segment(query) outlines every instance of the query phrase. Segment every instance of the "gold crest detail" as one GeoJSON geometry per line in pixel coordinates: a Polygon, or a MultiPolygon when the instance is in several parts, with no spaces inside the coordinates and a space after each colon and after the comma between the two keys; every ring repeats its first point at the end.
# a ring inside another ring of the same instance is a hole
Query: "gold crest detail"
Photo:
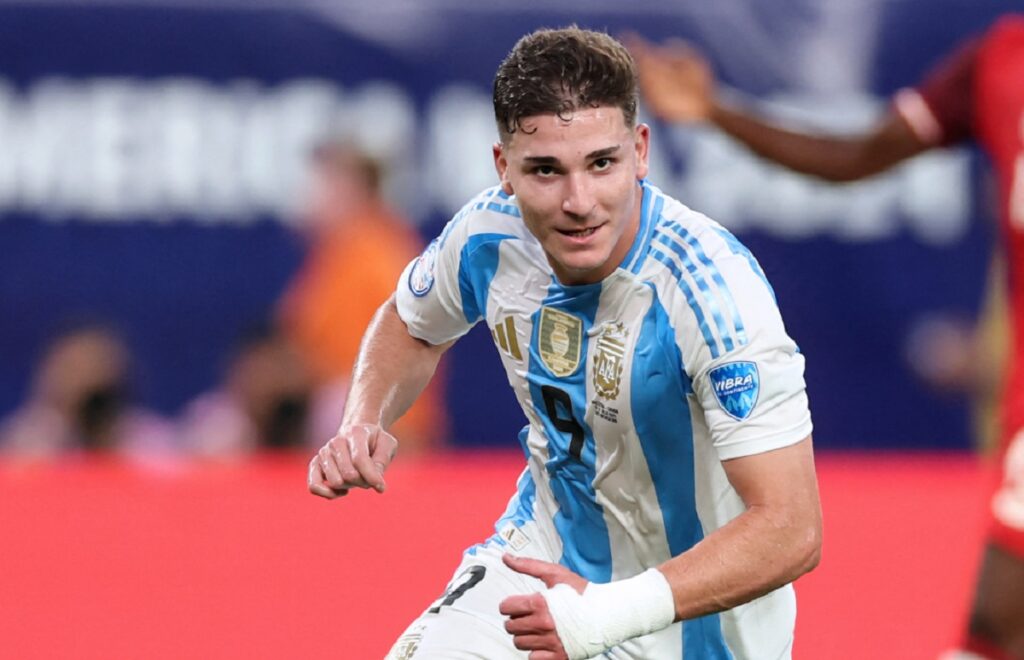
{"type": "Polygon", "coordinates": [[[614,322],[606,325],[596,343],[596,349],[594,353],[593,376],[593,383],[596,394],[602,398],[610,400],[617,398],[620,392],[620,385],[628,331],[621,322],[614,322]]]}
{"type": "Polygon", "coordinates": [[[549,307],[541,307],[538,347],[541,359],[547,368],[557,377],[565,377],[574,372],[579,365],[582,340],[582,322],[579,318],[549,307]]]}

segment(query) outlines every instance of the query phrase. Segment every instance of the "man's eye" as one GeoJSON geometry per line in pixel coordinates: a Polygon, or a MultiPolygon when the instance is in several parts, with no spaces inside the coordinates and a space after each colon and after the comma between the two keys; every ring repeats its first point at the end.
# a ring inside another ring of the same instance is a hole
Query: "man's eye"
{"type": "Polygon", "coordinates": [[[555,170],[552,166],[546,165],[541,165],[534,168],[534,173],[540,176],[545,177],[551,176],[555,174],[555,170]]]}
{"type": "Polygon", "coordinates": [[[594,161],[593,164],[594,169],[599,170],[605,170],[611,167],[614,161],[610,158],[599,158],[594,161]]]}

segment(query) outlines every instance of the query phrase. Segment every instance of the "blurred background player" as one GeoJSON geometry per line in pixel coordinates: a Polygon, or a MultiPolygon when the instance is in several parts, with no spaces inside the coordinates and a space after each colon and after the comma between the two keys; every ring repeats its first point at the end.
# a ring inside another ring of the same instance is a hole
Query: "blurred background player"
{"type": "Polygon", "coordinates": [[[837,182],[857,180],[885,170],[921,152],[973,138],[986,151],[996,172],[999,197],[1000,240],[1005,272],[1002,276],[1009,313],[1008,365],[1003,387],[999,420],[999,457],[1004,472],[1001,486],[992,501],[992,520],[962,657],[1024,658],[1024,549],[1024,15],[1007,15],[998,20],[984,35],[965,41],[942,61],[914,88],[896,92],[888,112],[872,130],[853,136],[831,136],[784,129],[744,109],[726,103],[716,95],[714,76],[707,62],[685,43],[656,46],[634,37],[632,47],[639,66],[642,91],[651,110],[664,119],[677,122],[709,121],[761,156],[797,171],[837,182]]]}
{"type": "Polygon", "coordinates": [[[128,346],[119,334],[106,325],[91,322],[72,325],[58,333],[47,347],[34,372],[28,397],[0,426],[0,453],[12,458],[27,460],[46,460],[86,453],[117,455],[143,460],[169,455],[175,446],[171,424],[154,413],[132,405],[131,356],[128,346]]]}
{"type": "MultiPolygon", "coordinates": [[[[314,149],[312,181],[299,225],[310,245],[306,260],[289,286],[280,308],[281,325],[310,368],[316,387],[331,389],[342,401],[364,331],[381,303],[389,298],[404,267],[422,250],[421,240],[406,220],[381,197],[383,173],[379,162],[347,141],[333,139],[324,141],[314,149]]],[[[403,451],[414,451],[437,444],[446,432],[442,379],[437,379],[393,430],[403,441],[403,451]]]]}

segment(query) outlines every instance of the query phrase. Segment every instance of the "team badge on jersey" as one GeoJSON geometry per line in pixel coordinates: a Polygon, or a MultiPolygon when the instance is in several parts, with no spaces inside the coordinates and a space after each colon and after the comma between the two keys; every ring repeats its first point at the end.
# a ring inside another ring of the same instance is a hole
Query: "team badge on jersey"
{"type": "Polygon", "coordinates": [[[620,321],[606,324],[596,342],[596,351],[594,355],[593,376],[593,385],[596,393],[599,397],[610,400],[617,398],[620,392],[620,385],[625,353],[625,345],[628,331],[620,321]]]}
{"type": "Polygon", "coordinates": [[[409,274],[408,283],[410,289],[414,295],[421,297],[427,294],[433,286],[435,278],[435,269],[439,247],[439,241],[435,238],[417,259],[409,274]]]}
{"type": "Polygon", "coordinates": [[[567,377],[576,370],[580,362],[583,323],[580,319],[570,314],[548,307],[541,307],[538,346],[540,356],[545,366],[557,377],[567,377]]]}
{"type": "Polygon", "coordinates": [[[716,398],[724,411],[737,420],[742,420],[748,418],[757,403],[759,392],[759,376],[757,366],[754,362],[729,362],[712,369],[709,374],[716,398]]]}

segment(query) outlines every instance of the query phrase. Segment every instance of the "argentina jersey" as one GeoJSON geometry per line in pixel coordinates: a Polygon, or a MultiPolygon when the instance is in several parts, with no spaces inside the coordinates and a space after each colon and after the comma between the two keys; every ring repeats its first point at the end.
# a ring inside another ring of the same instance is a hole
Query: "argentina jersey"
{"type": "MultiPolygon", "coordinates": [[[[633,244],[619,268],[599,283],[567,287],[558,282],[538,241],[527,231],[515,199],[494,187],[468,203],[401,276],[396,296],[399,313],[413,336],[437,345],[458,338],[482,319],[489,327],[510,384],[529,422],[518,438],[529,461],[490,542],[517,554],[559,562],[594,583],[629,578],[679,555],[744,511],[744,504],[729,483],[720,462],[796,444],[812,433],[803,375],[804,360],[785,330],[770,286],[755,258],[724,228],[644,182],[640,226],[633,244]]],[[[623,644],[630,657],[777,658],[790,656],[796,601],[789,585],[730,611],[681,623],[623,644]]]]}

